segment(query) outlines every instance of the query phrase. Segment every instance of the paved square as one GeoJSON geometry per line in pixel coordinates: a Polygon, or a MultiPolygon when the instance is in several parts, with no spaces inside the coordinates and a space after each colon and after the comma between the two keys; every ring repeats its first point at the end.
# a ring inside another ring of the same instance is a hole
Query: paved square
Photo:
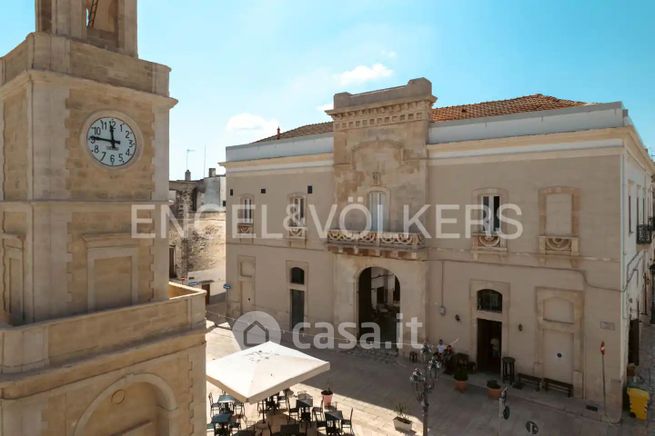
{"type": "MultiPolygon", "coordinates": [[[[353,408],[354,431],[356,435],[396,435],[392,420],[395,416],[394,408],[399,402],[407,405],[417,435],[422,435],[421,410],[414,396],[409,376],[415,365],[405,359],[392,360],[375,358],[367,353],[324,350],[302,350],[314,356],[331,362],[331,370],[304,383],[291,387],[294,392],[306,391],[315,398],[320,398],[320,391],[329,384],[335,393],[333,401],[347,416],[353,408]]],[[[579,400],[569,399],[562,394],[539,392],[520,392],[511,388],[509,396],[511,415],[509,420],[501,422],[500,435],[526,435],[525,422],[532,421],[539,425],[539,435],[591,435],[595,436],[616,435],[652,435],[654,426],[648,431],[647,424],[631,418],[626,414],[622,425],[603,422],[591,412],[586,411],[579,400]]],[[[471,378],[467,393],[460,393],[454,390],[454,381],[450,375],[442,375],[435,390],[430,397],[429,435],[497,435],[499,422],[497,401],[488,399],[484,388],[471,385],[476,382],[471,378]]],[[[223,324],[207,333],[207,362],[239,350],[228,324],[223,324]]],[[[247,406],[248,423],[252,425],[258,420],[255,406],[247,406]]],[[[644,347],[651,342],[651,326],[644,326],[644,347]]],[[[653,364],[653,352],[643,358],[643,364],[653,364]]],[[[207,389],[215,395],[219,394],[219,389],[208,383],[207,389]]]]}

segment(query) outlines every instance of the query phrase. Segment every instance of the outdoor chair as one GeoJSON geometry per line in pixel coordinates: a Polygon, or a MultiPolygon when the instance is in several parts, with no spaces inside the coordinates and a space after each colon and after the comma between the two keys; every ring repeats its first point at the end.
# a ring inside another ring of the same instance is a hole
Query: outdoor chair
{"type": "Polygon", "coordinates": [[[347,426],[349,429],[349,433],[352,433],[353,429],[352,424],[353,408],[351,408],[351,410],[349,418],[347,419],[344,418],[341,422],[342,429],[346,430],[345,429],[347,426]]]}
{"type": "Polygon", "coordinates": [[[314,423],[316,427],[317,431],[322,428],[326,433],[327,431],[327,422],[324,415],[323,410],[318,408],[313,408],[319,410],[314,410],[312,411],[313,415],[314,423]]]}
{"type": "Polygon", "coordinates": [[[317,412],[322,412],[323,410],[323,405],[324,403],[322,398],[321,402],[320,407],[318,406],[312,407],[312,414],[315,414],[317,412]]]}
{"type": "Polygon", "coordinates": [[[289,418],[288,421],[289,421],[293,419],[297,421],[298,419],[299,421],[299,409],[296,404],[296,407],[288,407],[287,411],[288,417],[289,418]]]}
{"type": "Polygon", "coordinates": [[[214,408],[219,409],[219,403],[214,401],[212,393],[210,392],[208,396],[209,399],[210,415],[213,415],[214,413],[214,408]]]}

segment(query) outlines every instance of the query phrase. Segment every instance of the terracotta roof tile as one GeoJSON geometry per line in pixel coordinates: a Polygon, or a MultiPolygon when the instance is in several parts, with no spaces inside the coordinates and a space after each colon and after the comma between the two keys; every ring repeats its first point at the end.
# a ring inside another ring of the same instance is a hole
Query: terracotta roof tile
{"type": "Polygon", "coordinates": [[[432,116],[432,120],[436,122],[486,117],[528,112],[559,109],[584,105],[588,103],[559,99],[555,97],[547,96],[540,94],[534,94],[512,99],[446,107],[433,109],[432,116]]]}
{"type": "MultiPolygon", "coordinates": [[[[533,94],[512,99],[484,102],[472,104],[436,108],[432,109],[432,121],[436,122],[488,117],[538,111],[550,110],[581,106],[589,103],[561,99],[540,94],[533,94]]],[[[279,139],[283,139],[328,133],[333,131],[333,122],[328,122],[306,125],[281,133],[279,139]]],[[[274,135],[254,142],[264,142],[276,139],[278,135],[274,135]]]]}
{"type": "MultiPolygon", "coordinates": [[[[333,122],[325,122],[323,123],[311,124],[302,126],[285,132],[280,133],[280,139],[285,139],[304,136],[314,135],[328,133],[333,131],[333,122]]],[[[262,142],[274,140],[278,137],[274,135],[254,142],[262,142]]]]}

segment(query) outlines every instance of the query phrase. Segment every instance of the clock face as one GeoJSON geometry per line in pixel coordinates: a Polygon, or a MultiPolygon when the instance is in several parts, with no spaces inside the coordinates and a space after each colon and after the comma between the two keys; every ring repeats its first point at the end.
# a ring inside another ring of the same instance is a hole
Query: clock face
{"type": "Polygon", "coordinates": [[[132,128],[124,121],[116,117],[103,117],[94,121],[89,128],[86,136],[87,146],[92,157],[103,165],[110,167],[121,167],[127,165],[136,155],[138,145],[136,136],[132,128]]]}

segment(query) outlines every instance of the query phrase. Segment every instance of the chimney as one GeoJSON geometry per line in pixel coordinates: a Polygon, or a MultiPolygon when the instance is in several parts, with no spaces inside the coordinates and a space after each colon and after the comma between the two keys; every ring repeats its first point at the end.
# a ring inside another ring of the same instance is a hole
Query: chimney
{"type": "Polygon", "coordinates": [[[277,134],[276,139],[279,140],[280,140],[281,136],[281,130],[279,126],[278,126],[277,130],[277,134]]]}
{"type": "Polygon", "coordinates": [[[185,175],[185,181],[191,181],[191,174],[190,170],[186,170],[185,175]]]}
{"type": "Polygon", "coordinates": [[[209,175],[210,179],[212,177],[216,177],[216,168],[209,168],[209,175]]]}

